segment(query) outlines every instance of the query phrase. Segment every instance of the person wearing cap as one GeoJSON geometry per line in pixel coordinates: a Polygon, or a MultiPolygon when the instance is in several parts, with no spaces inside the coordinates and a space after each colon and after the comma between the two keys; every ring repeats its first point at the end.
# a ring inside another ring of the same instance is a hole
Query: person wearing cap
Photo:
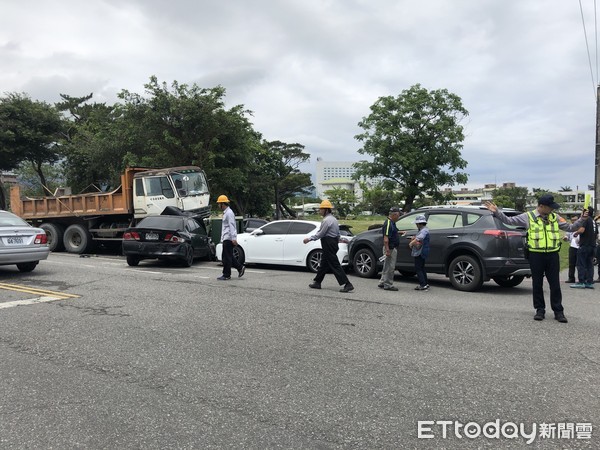
{"type": "Polygon", "coordinates": [[[393,286],[394,275],[397,256],[397,248],[400,242],[398,230],[396,224],[400,216],[400,209],[397,207],[390,207],[388,218],[384,222],[382,229],[383,235],[383,254],[385,256],[382,273],[378,287],[385,290],[398,291],[396,287],[393,286]]]}
{"type": "Polygon", "coordinates": [[[414,258],[415,270],[419,283],[419,285],[415,287],[415,290],[421,291],[425,291],[429,290],[427,275],[425,268],[425,262],[429,252],[429,246],[430,237],[428,228],[426,227],[427,221],[425,215],[417,215],[414,221],[419,231],[408,244],[411,249],[411,254],[414,258]]]}
{"type": "Polygon", "coordinates": [[[594,275],[593,259],[596,245],[596,229],[593,217],[593,208],[589,207],[587,210],[587,216],[582,226],[572,234],[579,237],[579,246],[577,252],[577,263],[578,283],[571,284],[570,288],[585,288],[594,289],[593,279],[594,275]]]}
{"type": "Polygon", "coordinates": [[[559,253],[561,242],[559,230],[573,232],[580,228],[584,221],[587,211],[574,224],[553,212],[561,206],[555,202],[553,195],[545,194],[538,199],[538,207],[534,210],[511,217],[506,216],[493,202],[485,202],[484,205],[503,223],[526,228],[528,230],[527,237],[527,243],[532,280],[533,306],[536,311],[533,319],[541,322],[545,317],[545,303],[543,287],[544,275],[547,279],[550,287],[550,303],[556,320],[562,323],[567,323],[562,302],[562,294],[560,284],[560,260],[559,253]]]}
{"type": "Polygon", "coordinates": [[[315,289],[321,289],[321,284],[327,272],[331,270],[337,280],[339,285],[343,285],[339,292],[352,292],[354,288],[344,271],[338,259],[337,254],[339,247],[338,243],[340,238],[339,225],[336,218],[332,214],[333,206],[329,200],[323,200],[320,205],[319,213],[323,218],[321,225],[316,234],[303,240],[304,244],[313,241],[320,240],[323,254],[319,268],[313,282],[308,287],[315,289]]]}
{"type": "Polygon", "coordinates": [[[231,280],[231,270],[232,266],[238,270],[238,277],[242,277],[245,272],[245,266],[241,264],[233,255],[233,247],[237,245],[237,232],[235,216],[232,210],[229,206],[229,198],[225,195],[220,195],[217,200],[218,207],[223,211],[221,241],[222,243],[222,253],[223,271],[221,276],[216,279],[222,281],[231,280]]]}

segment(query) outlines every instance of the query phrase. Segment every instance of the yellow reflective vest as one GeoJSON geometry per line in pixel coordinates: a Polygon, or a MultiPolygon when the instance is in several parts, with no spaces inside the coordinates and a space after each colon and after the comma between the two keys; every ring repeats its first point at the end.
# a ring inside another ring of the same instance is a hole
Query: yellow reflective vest
{"type": "Polygon", "coordinates": [[[546,253],[551,252],[556,252],[560,250],[561,243],[560,239],[558,219],[556,214],[552,213],[549,214],[547,223],[539,216],[536,217],[535,212],[531,211],[528,213],[529,217],[529,225],[527,238],[527,242],[530,252],[542,252],[546,253]]]}

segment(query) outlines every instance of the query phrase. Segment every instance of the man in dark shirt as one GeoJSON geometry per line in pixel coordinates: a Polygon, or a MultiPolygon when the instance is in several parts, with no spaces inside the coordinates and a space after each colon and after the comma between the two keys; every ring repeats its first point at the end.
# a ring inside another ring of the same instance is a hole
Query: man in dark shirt
{"type": "Polygon", "coordinates": [[[397,249],[399,245],[399,239],[398,230],[396,224],[400,216],[400,208],[391,206],[388,217],[385,221],[382,228],[383,236],[383,255],[385,256],[381,278],[378,287],[385,290],[396,291],[398,290],[393,284],[395,268],[397,257],[397,249]]]}
{"type": "Polygon", "coordinates": [[[577,261],[578,283],[572,284],[570,288],[585,288],[594,289],[593,278],[594,274],[593,261],[596,243],[596,229],[593,218],[593,209],[589,206],[587,217],[583,224],[574,234],[579,236],[579,247],[577,253],[577,261]]]}

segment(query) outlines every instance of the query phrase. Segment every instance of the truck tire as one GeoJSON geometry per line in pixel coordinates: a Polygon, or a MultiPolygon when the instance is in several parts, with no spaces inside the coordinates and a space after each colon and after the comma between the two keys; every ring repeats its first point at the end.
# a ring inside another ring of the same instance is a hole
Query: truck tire
{"type": "Polygon", "coordinates": [[[61,224],[47,223],[43,223],[40,227],[44,230],[47,236],[48,240],[48,244],[50,251],[55,252],[64,251],[64,228],[61,224]]]}
{"type": "Polygon", "coordinates": [[[63,240],[66,251],[70,253],[83,254],[87,252],[91,247],[92,240],[89,232],[83,225],[75,224],[69,226],[65,231],[63,240]]]}

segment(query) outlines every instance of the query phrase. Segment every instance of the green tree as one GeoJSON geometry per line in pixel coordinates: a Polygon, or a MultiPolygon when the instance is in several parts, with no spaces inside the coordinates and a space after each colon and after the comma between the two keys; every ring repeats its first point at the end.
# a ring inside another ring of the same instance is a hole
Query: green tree
{"type": "Polygon", "coordinates": [[[528,189],[525,187],[501,187],[494,190],[492,193],[493,200],[495,204],[501,207],[513,208],[519,211],[525,211],[527,203],[528,194],[528,189]]]}
{"type": "Polygon", "coordinates": [[[272,196],[275,206],[275,216],[278,220],[284,210],[290,215],[295,216],[295,212],[285,206],[285,200],[294,196],[298,193],[312,186],[310,178],[310,174],[303,173],[297,168],[302,164],[310,159],[310,155],[304,152],[304,146],[297,143],[291,144],[287,144],[280,141],[264,141],[261,150],[256,159],[256,167],[266,182],[272,187],[272,196]]]}
{"type": "Polygon", "coordinates": [[[159,83],[154,75],[145,86],[145,96],[123,90],[119,97],[125,102],[117,110],[121,118],[119,122],[121,141],[127,150],[127,163],[145,166],[164,167],[187,165],[198,165],[206,171],[213,197],[223,193],[228,195],[236,207],[238,213],[245,213],[237,196],[242,196],[249,182],[254,154],[260,146],[260,134],[256,133],[247,117],[252,113],[239,104],[227,110],[224,105],[225,89],[220,86],[209,89],[201,88],[195,84],[189,86],[175,81],[169,86],[165,83],[159,83]]]}
{"type": "Polygon", "coordinates": [[[74,192],[81,192],[92,184],[101,185],[111,188],[116,188],[120,182],[120,175],[126,165],[125,158],[127,149],[122,144],[124,135],[119,131],[119,121],[124,120],[117,110],[116,106],[102,103],[87,103],[92,99],[92,94],[82,97],[72,97],[64,94],[60,94],[63,101],[56,104],[56,107],[67,115],[68,124],[64,133],[64,144],[62,150],[66,158],[65,171],[67,182],[72,188],[74,192]]]}
{"type": "Polygon", "coordinates": [[[357,124],[365,131],[354,137],[364,144],[359,153],[373,156],[373,162],[363,161],[356,164],[357,170],[356,176],[383,177],[392,180],[403,193],[405,200],[404,211],[410,211],[417,196],[425,194],[431,196],[435,201],[444,199],[439,187],[457,184],[465,184],[468,179],[467,174],[457,170],[466,168],[467,162],[461,158],[462,143],[464,138],[463,129],[460,123],[468,114],[459,97],[444,90],[427,91],[418,84],[396,96],[380,97],[371,107],[371,113],[357,124]]]}
{"type": "Polygon", "coordinates": [[[363,194],[362,196],[362,200],[356,208],[361,211],[369,211],[373,214],[378,214],[387,215],[391,206],[401,206],[403,202],[403,197],[402,192],[394,191],[392,181],[388,180],[370,187],[366,182],[359,182],[363,194]]]}
{"type": "MultiPolygon", "coordinates": [[[[63,121],[57,109],[53,106],[45,102],[33,101],[25,93],[10,93],[0,99],[0,170],[11,170],[16,168],[19,164],[26,163],[35,171],[41,187],[45,189],[47,182],[43,168],[48,164],[52,165],[58,161],[60,156],[60,149],[59,145],[63,128],[63,121]]],[[[4,190],[0,185],[0,207],[6,207],[6,202],[4,190]]]]}
{"type": "Polygon", "coordinates": [[[324,193],[332,203],[336,209],[339,216],[342,217],[347,217],[356,204],[357,200],[355,193],[352,190],[335,187],[331,189],[324,192],[324,193]]]}

